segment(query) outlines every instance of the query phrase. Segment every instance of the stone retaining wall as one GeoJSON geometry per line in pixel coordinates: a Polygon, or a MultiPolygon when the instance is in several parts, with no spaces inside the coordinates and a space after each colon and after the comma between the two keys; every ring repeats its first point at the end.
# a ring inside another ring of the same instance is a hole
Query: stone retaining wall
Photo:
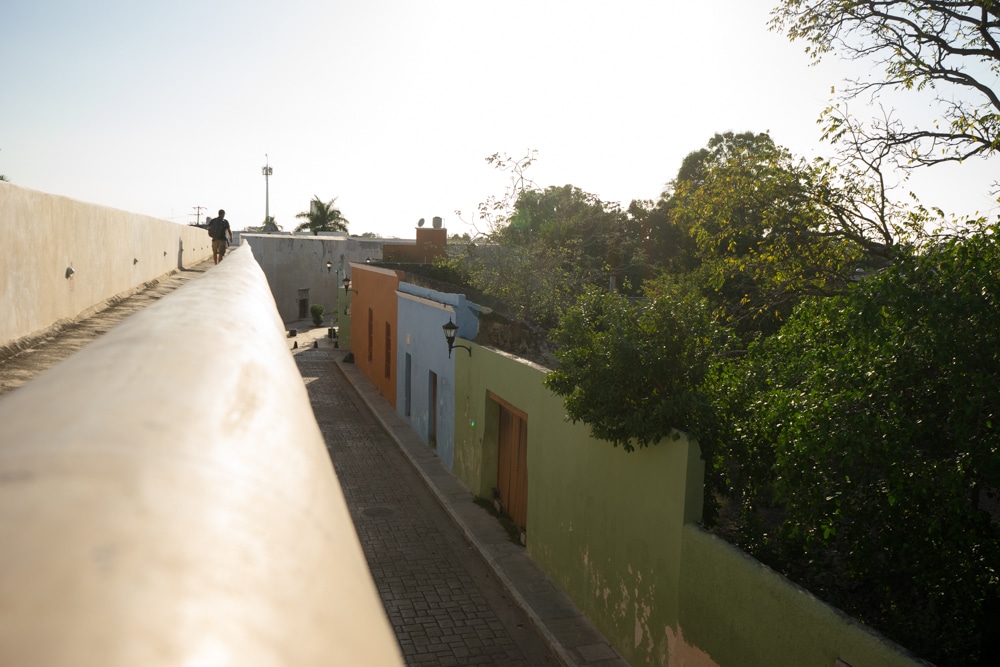
{"type": "Polygon", "coordinates": [[[195,265],[212,255],[206,230],[31,190],[0,181],[0,356],[17,349],[19,341],[32,338],[60,323],[71,321],[101,309],[114,299],[126,296],[144,285],[182,267],[195,265]]]}

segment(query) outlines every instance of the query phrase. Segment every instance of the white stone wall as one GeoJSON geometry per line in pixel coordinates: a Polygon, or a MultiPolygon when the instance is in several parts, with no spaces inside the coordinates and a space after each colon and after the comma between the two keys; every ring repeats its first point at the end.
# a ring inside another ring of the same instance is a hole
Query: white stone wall
{"type": "Polygon", "coordinates": [[[37,334],[62,321],[68,321],[104,306],[110,298],[126,294],[138,287],[182,267],[197,264],[212,255],[206,230],[31,190],[0,181],[0,348],[37,334]],[[67,277],[69,267],[74,273],[67,277]]]}
{"type": "MultiPolygon", "coordinates": [[[[363,263],[367,259],[378,260],[382,258],[382,241],[351,238],[341,235],[323,235],[315,236],[311,234],[275,235],[243,233],[240,238],[249,244],[268,281],[282,322],[292,322],[300,319],[300,290],[308,290],[308,305],[317,304],[323,305],[327,312],[326,323],[330,322],[330,315],[337,311],[339,292],[343,291],[342,280],[346,272],[350,276],[350,262],[363,263]]],[[[305,319],[310,319],[307,308],[305,319]]]]}

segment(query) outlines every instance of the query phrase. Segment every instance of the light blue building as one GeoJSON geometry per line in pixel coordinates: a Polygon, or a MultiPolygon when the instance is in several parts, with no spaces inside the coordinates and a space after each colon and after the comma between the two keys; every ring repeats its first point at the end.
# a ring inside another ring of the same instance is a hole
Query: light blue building
{"type": "MultiPolygon", "coordinates": [[[[464,295],[445,293],[401,282],[398,289],[397,338],[397,413],[408,422],[420,438],[434,449],[448,470],[452,469],[454,457],[454,359],[449,357],[447,344],[442,327],[450,320],[457,325],[459,338],[474,339],[478,332],[478,318],[480,306],[467,300],[464,295]]],[[[456,347],[452,354],[467,354],[466,350],[456,347]]]]}

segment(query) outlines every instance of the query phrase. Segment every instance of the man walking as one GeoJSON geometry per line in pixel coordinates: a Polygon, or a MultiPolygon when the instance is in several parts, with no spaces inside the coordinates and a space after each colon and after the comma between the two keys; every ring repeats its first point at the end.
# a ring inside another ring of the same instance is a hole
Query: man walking
{"type": "Polygon", "coordinates": [[[225,218],[225,211],[220,209],[217,217],[208,222],[208,232],[212,242],[213,259],[216,265],[222,260],[229,246],[233,240],[232,234],[229,222],[225,218]]]}

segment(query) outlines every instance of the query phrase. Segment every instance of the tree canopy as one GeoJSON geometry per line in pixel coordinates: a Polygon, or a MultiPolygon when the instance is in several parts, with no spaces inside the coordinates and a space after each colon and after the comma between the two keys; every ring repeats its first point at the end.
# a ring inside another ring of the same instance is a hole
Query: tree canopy
{"type": "Polygon", "coordinates": [[[307,220],[295,228],[295,231],[302,231],[307,229],[317,234],[321,231],[339,231],[346,232],[349,222],[335,206],[336,197],[327,202],[322,201],[318,196],[314,196],[310,203],[310,210],[296,214],[296,218],[307,220]]]}
{"type": "MultiPolygon", "coordinates": [[[[999,621],[1000,535],[1000,443],[995,430],[1000,411],[1000,273],[1000,228],[969,228],[948,238],[927,233],[928,211],[891,200],[878,155],[842,164],[797,159],[765,134],[725,132],[687,157],[658,202],[633,202],[626,213],[662,275],[645,281],[633,298],[592,285],[551,332],[559,362],[545,384],[563,398],[569,418],[587,423],[596,437],[627,450],[652,445],[680,429],[697,436],[706,459],[706,524],[721,510],[719,530],[771,566],[923,656],[947,664],[986,664],[998,654],[988,630],[999,621]]],[[[545,225],[576,208],[544,193],[532,192],[511,219],[511,235],[571,239],[562,227],[545,225]]]]}
{"type": "Polygon", "coordinates": [[[716,389],[727,421],[726,457],[739,466],[743,514],[756,516],[770,502],[783,509],[784,522],[771,534],[760,521],[746,523],[744,539],[751,551],[829,601],[939,664],[971,664],[998,651],[993,635],[1000,619],[1000,504],[1000,273],[1000,245],[994,228],[908,256],[838,298],[805,300],[778,335],[757,342],[716,389]]]}
{"type": "Polygon", "coordinates": [[[805,161],[775,143],[767,133],[724,133],[713,136],[706,147],[690,153],[653,208],[634,202],[628,211],[637,216],[652,260],[668,272],[697,274],[701,289],[745,336],[774,332],[800,298],[809,295],[828,296],[842,292],[860,271],[884,267],[901,247],[920,243],[927,235],[924,228],[930,214],[918,205],[907,207],[894,201],[877,157],[837,164],[824,160],[805,161]]]}
{"type": "Polygon", "coordinates": [[[609,203],[568,183],[564,186],[522,191],[516,201],[506,227],[499,229],[495,237],[499,243],[520,246],[539,244],[550,249],[561,248],[573,253],[583,272],[588,274],[588,282],[607,285],[612,277],[618,285],[629,278],[638,283],[645,265],[639,228],[617,203],[609,203]]]}
{"type": "Polygon", "coordinates": [[[714,135],[706,148],[688,155],[668,192],[673,223],[693,240],[704,283],[724,303],[728,315],[737,320],[747,317],[758,320],[786,316],[795,300],[803,294],[831,294],[843,288],[864,256],[862,248],[836,231],[818,201],[815,184],[822,171],[792,157],[787,150],[775,144],[769,135],[748,133],[714,135]]]}
{"type": "Polygon", "coordinates": [[[564,397],[569,418],[587,423],[596,437],[628,450],[654,444],[677,430],[700,433],[705,426],[706,411],[702,388],[713,362],[728,349],[728,332],[716,322],[706,301],[670,278],[648,284],[642,300],[633,300],[620,294],[593,288],[586,291],[551,334],[558,347],[559,368],[546,375],[545,386],[564,397]]]}
{"type": "Polygon", "coordinates": [[[252,232],[278,232],[282,230],[282,227],[275,222],[274,216],[267,216],[262,224],[257,226],[249,226],[245,228],[245,231],[252,232]]]}
{"type": "Polygon", "coordinates": [[[640,226],[635,218],[622,210],[619,204],[606,202],[571,185],[539,189],[526,172],[536,158],[533,150],[524,157],[516,160],[496,153],[485,160],[510,176],[510,185],[502,198],[491,197],[479,207],[480,220],[488,222],[489,230],[462,248],[459,255],[446,260],[450,270],[465,277],[470,285],[507,305],[511,314],[546,329],[554,326],[586,286],[595,285],[617,289],[633,289],[645,276],[647,269],[640,226]]]}

